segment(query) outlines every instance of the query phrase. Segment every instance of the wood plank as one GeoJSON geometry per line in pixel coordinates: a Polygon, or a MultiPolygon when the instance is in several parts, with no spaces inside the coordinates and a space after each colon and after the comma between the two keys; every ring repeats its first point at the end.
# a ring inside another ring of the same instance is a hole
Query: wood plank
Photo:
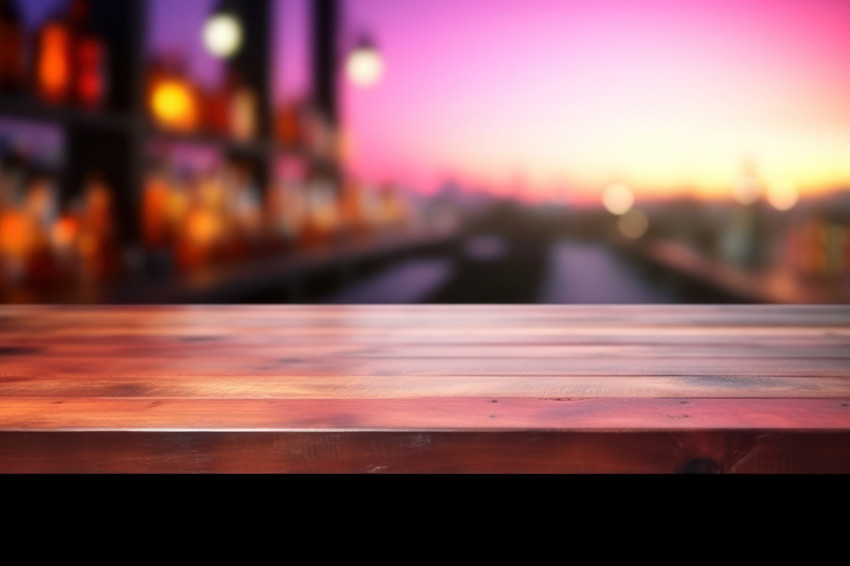
{"type": "Polygon", "coordinates": [[[793,378],[821,377],[845,379],[849,376],[846,362],[839,359],[801,360],[729,359],[673,360],[668,362],[649,360],[591,360],[499,358],[463,359],[406,358],[378,360],[350,359],[313,360],[295,357],[231,357],[211,354],[171,359],[159,357],[113,358],[104,357],[70,358],[54,361],[42,360],[37,362],[17,361],[5,363],[0,379],[18,380],[40,378],[91,377],[178,376],[204,378],[231,376],[235,379],[274,380],[291,377],[353,377],[470,378],[477,382],[484,378],[512,377],[517,379],[534,378],[603,377],[765,378],[770,376],[793,378]]]}
{"type": "MultiPolygon", "coordinates": [[[[850,374],[846,361],[850,353],[850,310],[845,307],[782,307],[777,309],[696,307],[664,309],[642,307],[556,308],[514,307],[430,307],[426,309],[366,307],[288,307],[283,311],[269,307],[79,308],[16,307],[4,310],[0,327],[0,380],[7,384],[38,377],[48,379],[75,377],[88,381],[182,376],[204,379],[232,376],[253,387],[252,381],[315,377],[378,378],[395,376],[446,378],[503,378],[606,377],[617,383],[625,376],[702,378],[699,383],[725,383],[724,378],[759,378],[741,381],[742,387],[765,387],[771,378],[845,378],[850,374]],[[778,314],[796,322],[797,326],[777,322],[778,314]]],[[[829,394],[841,394],[841,381],[830,381],[829,394]]],[[[479,391],[484,396],[505,391],[500,387],[493,391],[479,391]]],[[[600,390],[612,395],[612,386],[600,390]]],[[[18,392],[4,388],[8,396],[18,392]]]]}
{"type": "Polygon", "coordinates": [[[454,471],[649,472],[700,471],[753,472],[850,472],[850,306],[717,307],[701,306],[651,307],[479,306],[113,307],[0,307],[0,471],[125,472],[450,472],[454,471]]]}
{"type": "Polygon", "coordinates": [[[0,473],[474,473],[850,473],[846,435],[824,432],[704,431],[674,432],[579,432],[568,434],[553,432],[419,432],[415,431],[350,433],[342,432],[306,432],[286,433],[258,431],[148,432],[90,431],[82,432],[6,432],[0,434],[0,473]]]}
{"type": "Polygon", "coordinates": [[[597,398],[591,399],[569,398],[532,399],[512,398],[453,398],[373,399],[86,399],[33,398],[6,400],[0,407],[0,429],[5,431],[98,430],[144,431],[148,430],[199,431],[257,430],[262,431],[392,431],[415,430],[423,432],[452,431],[655,431],[708,430],[841,431],[847,429],[850,412],[850,399],[697,399],[597,398]]]}
{"type": "Polygon", "coordinates": [[[24,319],[30,315],[47,314],[39,323],[52,326],[70,323],[98,328],[110,322],[125,327],[145,328],[153,321],[174,323],[176,327],[205,326],[219,321],[229,324],[241,322],[250,326],[287,326],[304,327],[305,322],[315,325],[322,323],[336,327],[353,326],[361,327],[376,326],[418,327],[438,324],[450,328],[470,322],[499,320],[535,324],[574,322],[592,326],[618,326],[624,324],[659,327],[670,324],[702,327],[716,325],[810,327],[838,326],[846,328],[850,305],[799,305],[751,306],[679,305],[675,306],[617,305],[572,306],[555,305],[430,305],[426,307],[401,305],[385,306],[333,306],[287,305],[285,309],[264,305],[240,306],[100,306],[95,308],[83,306],[8,305],[3,307],[3,316],[24,319]],[[416,324],[411,326],[412,314],[416,324]]]}
{"type": "Polygon", "coordinates": [[[592,398],[718,398],[747,399],[770,398],[825,399],[850,397],[850,380],[845,378],[734,376],[541,376],[527,375],[520,379],[515,375],[491,376],[359,376],[355,375],[319,376],[292,375],[281,378],[266,378],[254,376],[207,376],[141,375],[109,376],[70,375],[57,378],[0,376],[0,396],[7,398],[35,397],[92,398],[129,398],[161,399],[178,398],[228,399],[252,398],[257,399],[291,398],[296,399],[370,399],[437,397],[592,398]]]}

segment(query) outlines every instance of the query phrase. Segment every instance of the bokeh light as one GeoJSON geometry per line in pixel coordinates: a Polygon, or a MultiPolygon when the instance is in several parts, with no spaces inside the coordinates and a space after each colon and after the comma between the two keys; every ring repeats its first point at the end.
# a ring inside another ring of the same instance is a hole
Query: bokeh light
{"type": "Polygon", "coordinates": [[[649,221],[645,213],[637,209],[633,209],[620,217],[618,221],[618,227],[622,235],[630,239],[640,239],[645,235],[649,227],[649,221]]]}
{"type": "Polygon", "coordinates": [[[243,36],[242,27],[238,19],[231,14],[222,13],[214,16],[209,19],[203,29],[203,38],[204,44],[208,51],[217,57],[226,58],[233,56],[241,47],[243,36]]]}
{"type": "Polygon", "coordinates": [[[198,112],[191,89],[181,81],[175,80],[164,80],[155,86],[151,99],[151,107],[154,117],[160,125],[169,128],[184,131],[191,130],[196,125],[198,112]]]}
{"type": "Polygon", "coordinates": [[[634,204],[634,193],[630,188],[622,184],[615,184],[606,189],[603,195],[603,205],[610,213],[618,216],[628,213],[634,204]]]}
{"type": "Polygon", "coordinates": [[[796,186],[787,182],[781,182],[770,186],[767,193],[767,199],[771,206],[780,211],[787,211],[793,208],[797,203],[799,199],[799,192],[796,186]]]}
{"type": "Polygon", "coordinates": [[[369,87],[374,85],[379,81],[383,74],[384,70],[384,66],[382,58],[380,54],[374,47],[366,45],[361,45],[354,50],[349,56],[346,67],[347,74],[350,80],[356,85],[362,87],[369,87]]]}

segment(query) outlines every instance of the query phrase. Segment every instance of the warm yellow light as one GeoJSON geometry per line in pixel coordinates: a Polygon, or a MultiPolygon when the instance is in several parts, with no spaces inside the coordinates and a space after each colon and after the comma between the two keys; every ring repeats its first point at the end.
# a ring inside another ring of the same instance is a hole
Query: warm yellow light
{"type": "Polygon", "coordinates": [[[795,206],[799,199],[799,192],[797,188],[790,183],[777,183],[769,187],[767,194],[768,202],[776,209],[780,211],[785,211],[789,210],[795,206]]]}
{"type": "Polygon", "coordinates": [[[383,74],[384,67],[382,59],[379,53],[374,47],[366,46],[361,46],[354,50],[348,57],[346,68],[349,79],[356,85],[363,87],[369,87],[378,82],[383,74]]]}
{"type": "Polygon", "coordinates": [[[634,204],[634,194],[630,188],[621,184],[615,184],[606,189],[603,195],[603,205],[611,214],[620,215],[626,214],[630,210],[634,204]]]}
{"type": "Polygon", "coordinates": [[[227,58],[232,56],[238,51],[242,44],[243,34],[241,24],[237,18],[231,14],[222,13],[211,17],[206,23],[203,30],[203,38],[204,44],[208,51],[218,58],[227,58]]]}
{"type": "Polygon", "coordinates": [[[196,122],[197,114],[193,96],[191,91],[183,82],[172,80],[165,80],[155,87],[152,95],[151,106],[155,118],[161,125],[171,128],[182,130],[189,130],[194,128],[196,122]]]}
{"type": "Polygon", "coordinates": [[[220,229],[220,225],[214,215],[206,211],[195,211],[187,218],[188,228],[188,235],[192,244],[204,247],[209,246],[215,242],[219,234],[220,229]]]}
{"type": "Polygon", "coordinates": [[[618,221],[618,226],[621,233],[626,237],[630,239],[639,239],[645,235],[649,227],[649,222],[647,217],[641,210],[633,209],[620,217],[618,221]]]}

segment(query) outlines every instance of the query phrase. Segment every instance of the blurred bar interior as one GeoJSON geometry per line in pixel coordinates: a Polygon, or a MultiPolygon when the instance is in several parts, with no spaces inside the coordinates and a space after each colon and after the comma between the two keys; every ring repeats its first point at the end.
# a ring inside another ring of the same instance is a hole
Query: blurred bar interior
{"type": "Polygon", "coordinates": [[[721,0],[711,1],[445,0],[0,0],[0,303],[850,303],[850,3],[842,0],[721,0]]]}

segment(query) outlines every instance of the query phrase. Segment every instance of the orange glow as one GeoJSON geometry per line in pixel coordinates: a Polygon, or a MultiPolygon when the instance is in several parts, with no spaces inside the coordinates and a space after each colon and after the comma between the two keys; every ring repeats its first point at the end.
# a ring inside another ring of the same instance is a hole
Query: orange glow
{"type": "Polygon", "coordinates": [[[37,231],[34,222],[25,213],[8,211],[0,216],[0,253],[15,258],[22,259],[28,256],[35,247],[37,242],[37,231]]]}
{"type": "Polygon", "coordinates": [[[184,193],[178,190],[173,190],[173,187],[170,191],[166,206],[166,217],[172,228],[176,229],[189,207],[188,199],[184,193]]]}
{"type": "Polygon", "coordinates": [[[202,208],[197,208],[188,213],[184,220],[182,235],[178,248],[178,263],[182,269],[188,271],[211,263],[214,257],[216,244],[221,231],[221,225],[217,217],[211,212],[202,208]]]}
{"type": "Polygon", "coordinates": [[[148,248],[157,248],[166,244],[168,235],[167,210],[169,199],[169,188],[163,180],[157,177],[148,179],[144,193],[143,208],[143,226],[145,243],[148,248]]]}
{"type": "Polygon", "coordinates": [[[86,222],[99,236],[106,237],[111,231],[112,205],[112,199],[110,191],[102,182],[94,181],[89,186],[87,190],[86,215],[86,222]]]}
{"type": "Polygon", "coordinates": [[[40,38],[39,53],[37,68],[38,89],[43,98],[50,102],[61,102],[66,99],[69,93],[71,82],[71,62],[69,56],[71,45],[71,38],[68,28],[60,22],[49,23],[44,27],[40,38]]]}
{"type": "Polygon", "coordinates": [[[197,128],[199,119],[198,104],[194,93],[191,87],[183,81],[175,79],[165,79],[155,85],[150,99],[151,109],[155,119],[162,127],[182,131],[190,131],[197,128]]]}
{"type": "Polygon", "coordinates": [[[93,235],[89,232],[84,232],[80,237],[78,241],[78,249],[82,258],[86,261],[88,269],[91,269],[96,259],[97,250],[98,248],[97,241],[93,235]]]}
{"type": "Polygon", "coordinates": [[[190,214],[188,220],[188,236],[193,244],[203,247],[211,246],[215,241],[219,232],[219,224],[213,214],[206,211],[198,210],[190,214]]]}
{"type": "Polygon", "coordinates": [[[54,247],[58,250],[62,250],[70,248],[76,239],[79,230],[79,226],[77,220],[69,216],[63,216],[53,226],[51,234],[51,239],[54,247]]]}

